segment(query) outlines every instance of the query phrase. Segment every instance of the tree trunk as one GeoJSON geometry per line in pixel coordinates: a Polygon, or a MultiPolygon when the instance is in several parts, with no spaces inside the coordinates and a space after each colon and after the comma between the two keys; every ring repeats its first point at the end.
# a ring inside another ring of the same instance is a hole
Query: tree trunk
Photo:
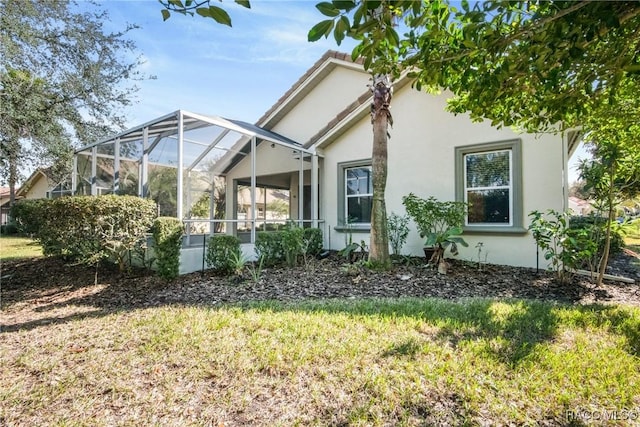
{"type": "Polygon", "coordinates": [[[608,213],[608,221],[606,231],[603,255],[599,266],[599,270],[596,284],[601,286],[607,266],[610,250],[611,228],[611,224],[614,219],[614,196],[613,196],[615,189],[614,181],[615,171],[615,166],[611,169],[610,177],[609,190],[607,203],[608,213]]]}
{"type": "Polygon", "coordinates": [[[389,107],[392,94],[392,85],[387,75],[373,77],[373,100],[371,114],[373,129],[372,168],[373,194],[371,218],[371,228],[369,262],[376,267],[385,269],[390,266],[385,196],[387,173],[387,156],[388,126],[393,123],[389,107]]]}
{"type": "Polygon", "coordinates": [[[19,158],[20,144],[14,141],[7,142],[6,152],[8,165],[8,184],[10,191],[9,193],[10,197],[9,203],[9,207],[11,207],[15,204],[16,196],[16,186],[18,179],[18,162],[19,158]]]}

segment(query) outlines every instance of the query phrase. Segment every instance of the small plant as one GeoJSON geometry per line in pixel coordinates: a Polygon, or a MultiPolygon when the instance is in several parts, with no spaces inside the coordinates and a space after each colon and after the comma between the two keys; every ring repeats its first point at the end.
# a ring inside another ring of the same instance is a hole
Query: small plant
{"type": "Polygon", "coordinates": [[[465,240],[461,237],[464,220],[467,210],[467,204],[463,202],[448,201],[444,202],[438,200],[432,196],[426,199],[419,198],[412,193],[403,197],[403,203],[408,214],[415,223],[422,238],[426,238],[425,246],[435,248],[433,254],[429,260],[430,264],[437,266],[439,273],[447,273],[447,264],[444,259],[445,250],[449,247],[452,255],[458,255],[457,245],[468,246],[465,240]]]}
{"type": "Polygon", "coordinates": [[[344,248],[339,251],[338,254],[346,258],[349,263],[353,263],[359,260],[366,261],[368,257],[368,247],[365,241],[361,239],[360,244],[352,241],[344,248]]]}
{"type": "Polygon", "coordinates": [[[482,263],[486,264],[487,262],[488,255],[488,251],[484,251],[484,260],[483,257],[483,253],[484,243],[482,242],[478,242],[475,247],[477,251],[478,262],[477,267],[480,272],[482,269],[482,263]]]}
{"type": "Polygon", "coordinates": [[[354,263],[360,256],[360,259],[366,259],[367,246],[363,239],[360,243],[353,242],[352,221],[350,217],[347,223],[347,231],[345,235],[345,247],[338,252],[338,254],[346,258],[349,263],[354,263]]]}
{"type": "Polygon", "coordinates": [[[250,274],[252,282],[255,283],[259,283],[260,280],[262,276],[263,267],[264,263],[264,257],[259,257],[258,261],[253,263],[249,263],[248,266],[248,270],[250,274]]]}
{"type": "Polygon", "coordinates": [[[387,221],[388,235],[393,255],[400,256],[402,248],[406,242],[409,231],[408,223],[410,219],[405,215],[401,216],[393,212],[388,216],[387,221]]]}
{"type": "Polygon", "coordinates": [[[210,238],[206,256],[207,265],[217,273],[224,274],[229,274],[235,271],[238,263],[234,263],[234,259],[241,258],[240,241],[236,236],[228,235],[215,235],[210,238]]]}
{"type": "Polygon", "coordinates": [[[322,250],[322,231],[318,228],[308,228],[304,230],[303,237],[302,252],[304,263],[305,271],[310,271],[312,268],[312,262],[317,255],[319,255],[322,250]]]}
{"type": "Polygon", "coordinates": [[[298,261],[298,257],[304,254],[304,233],[303,229],[290,222],[282,232],[282,247],[287,265],[291,267],[296,266],[298,261]]]}
{"type": "Polygon", "coordinates": [[[240,251],[236,252],[230,252],[230,264],[232,268],[232,272],[236,277],[242,278],[244,273],[245,267],[249,261],[248,257],[240,251]]]}
{"type": "Polygon", "coordinates": [[[545,259],[550,261],[550,269],[555,272],[558,280],[562,283],[567,283],[571,278],[573,271],[597,252],[597,244],[585,229],[570,229],[569,224],[569,214],[549,209],[545,215],[538,211],[533,211],[528,215],[533,219],[529,227],[537,244],[544,252],[545,259]]]}

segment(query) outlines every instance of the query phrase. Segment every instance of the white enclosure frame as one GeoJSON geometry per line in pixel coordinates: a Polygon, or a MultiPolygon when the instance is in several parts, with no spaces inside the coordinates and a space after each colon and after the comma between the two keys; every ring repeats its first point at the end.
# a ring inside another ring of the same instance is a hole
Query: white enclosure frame
{"type": "MultiPolygon", "coordinates": [[[[123,160],[138,163],[138,196],[143,197],[149,196],[149,155],[163,139],[177,134],[176,148],[177,160],[177,218],[187,223],[196,221],[186,217],[183,207],[185,202],[184,182],[190,183],[191,172],[231,131],[240,134],[239,138],[230,149],[224,148],[227,154],[221,158],[214,168],[224,177],[224,170],[231,165],[235,157],[249,154],[251,163],[251,219],[242,222],[251,222],[251,244],[255,243],[257,218],[256,211],[256,149],[259,142],[266,142],[287,148],[301,153],[298,177],[299,192],[298,205],[298,224],[303,225],[303,194],[304,156],[311,157],[311,169],[310,173],[311,185],[311,225],[317,228],[319,224],[319,202],[318,198],[319,168],[318,155],[314,149],[307,149],[300,144],[281,135],[248,123],[215,116],[204,115],[182,110],[178,110],[76,150],[74,154],[72,182],[74,195],[79,185],[78,170],[78,156],[89,151],[91,160],[90,195],[98,195],[97,162],[98,157],[113,159],[113,194],[119,194],[121,189],[120,167],[123,160]],[[205,148],[194,161],[185,166],[185,131],[200,129],[209,126],[220,127],[220,134],[212,141],[187,141],[205,148]],[[134,141],[141,142],[141,158],[128,158],[121,156],[120,149],[121,144],[134,141]],[[114,154],[98,154],[98,147],[113,144],[114,154]],[[248,145],[250,153],[245,153],[248,145]]],[[[237,222],[237,218],[220,220],[209,217],[211,234],[214,222],[227,223],[237,222]]],[[[197,222],[207,222],[198,218],[197,222]]],[[[228,234],[231,227],[227,227],[228,234]]]]}

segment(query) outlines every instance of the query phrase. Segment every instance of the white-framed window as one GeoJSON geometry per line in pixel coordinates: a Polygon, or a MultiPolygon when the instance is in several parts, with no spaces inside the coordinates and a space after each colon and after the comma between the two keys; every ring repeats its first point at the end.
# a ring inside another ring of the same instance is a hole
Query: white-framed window
{"type": "Polygon", "coordinates": [[[344,172],[345,190],[344,188],[345,200],[345,217],[348,223],[359,224],[367,224],[371,223],[371,205],[373,202],[373,180],[371,166],[358,166],[360,167],[345,168],[344,172]]]}
{"type": "Polygon", "coordinates": [[[521,140],[512,140],[456,147],[456,199],[469,203],[468,213],[465,219],[465,231],[490,232],[504,232],[521,233],[526,231],[523,227],[522,198],[522,187],[521,140]]]}
{"type": "Polygon", "coordinates": [[[512,149],[502,150],[464,154],[464,201],[469,204],[468,214],[466,220],[466,225],[513,225],[513,178],[512,149]]]}

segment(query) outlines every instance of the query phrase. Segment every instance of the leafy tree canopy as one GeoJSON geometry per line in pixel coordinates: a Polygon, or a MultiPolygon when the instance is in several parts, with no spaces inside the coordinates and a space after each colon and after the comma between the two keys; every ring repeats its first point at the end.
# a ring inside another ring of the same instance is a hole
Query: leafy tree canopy
{"type": "Polygon", "coordinates": [[[5,0],[0,10],[0,145],[4,159],[1,172],[12,188],[18,179],[17,171],[29,161],[36,163],[55,160],[64,150],[69,157],[73,137],[87,142],[102,137],[115,128],[121,128],[125,121],[121,109],[131,103],[131,98],[137,87],[129,85],[131,81],[142,77],[137,70],[141,60],[136,57],[134,43],[126,38],[126,34],[137,27],[131,25],[118,32],[107,32],[102,24],[109,19],[106,12],[99,10],[97,5],[92,5],[92,11],[82,12],[77,4],[69,1],[41,2],[34,0],[5,0]],[[45,158],[37,153],[50,155],[45,158]]]}

